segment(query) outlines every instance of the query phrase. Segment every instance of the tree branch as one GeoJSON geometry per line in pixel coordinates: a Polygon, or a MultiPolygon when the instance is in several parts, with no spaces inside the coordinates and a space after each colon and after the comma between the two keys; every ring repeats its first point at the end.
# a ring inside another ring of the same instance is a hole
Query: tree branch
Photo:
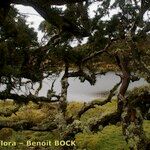
{"type": "Polygon", "coordinates": [[[87,104],[83,106],[81,110],[78,112],[77,117],[78,118],[82,117],[80,116],[82,115],[87,111],[92,108],[95,108],[95,105],[102,106],[106,104],[111,101],[112,98],[115,94],[114,93],[118,88],[121,83],[121,81],[115,85],[110,91],[108,96],[107,99],[106,99],[103,101],[92,101],[92,102],[87,104]]]}
{"type": "Polygon", "coordinates": [[[92,59],[100,55],[101,54],[102,54],[108,50],[108,49],[111,45],[113,41],[114,41],[116,40],[112,40],[104,47],[105,48],[101,50],[93,53],[89,56],[86,57],[82,59],[82,63],[88,62],[87,61],[92,59]]]}
{"type": "Polygon", "coordinates": [[[47,127],[45,128],[36,126],[36,125],[31,122],[25,121],[24,120],[22,121],[17,122],[19,121],[15,122],[7,121],[1,121],[0,124],[0,129],[5,128],[11,128],[16,131],[24,130],[39,131],[51,131],[57,128],[57,125],[53,123],[52,123],[47,127]]]}
{"type": "Polygon", "coordinates": [[[82,70],[80,70],[76,72],[70,72],[68,73],[68,77],[84,77],[84,80],[86,80],[92,85],[94,85],[96,81],[96,78],[94,74],[90,75],[89,75],[82,70]]]}
{"type": "Polygon", "coordinates": [[[69,124],[75,120],[78,119],[80,119],[81,116],[90,109],[93,108],[95,108],[96,105],[101,106],[105,105],[106,104],[112,100],[112,97],[116,94],[114,94],[116,90],[117,90],[121,83],[121,81],[115,85],[110,91],[108,96],[105,100],[101,101],[93,101],[89,103],[84,104],[84,105],[81,109],[81,111],[80,109],[76,116],[72,116],[67,119],[67,123],[69,124]]]}
{"type": "Polygon", "coordinates": [[[146,33],[150,31],[150,22],[147,22],[145,26],[142,30],[140,30],[136,36],[138,37],[142,37],[145,36],[146,33]]]}
{"type": "Polygon", "coordinates": [[[33,95],[31,95],[31,94],[26,96],[22,95],[12,94],[10,92],[10,94],[3,92],[1,92],[0,95],[0,99],[2,100],[9,99],[13,99],[16,103],[20,104],[18,103],[25,103],[26,104],[30,102],[28,101],[31,101],[35,103],[42,102],[48,102],[46,103],[54,102],[58,102],[60,97],[61,96],[56,95],[52,95],[52,96],[51,98],[41,97],[37,97],[33,95]],[[55,100],[51,100],[52,97],[54,97],[58,99],[55,100]]]}
{"type": "Polygon", "coordinates": [[[109,114],[105,116],[104,116],[93,123],[92,122],[89,126],[90,131],[96,132],[99,131],[99,126],[102,125],[100,126],[104,127],[110,124],[115,124],[120,121],[121,121],[120,113],[116,112],[109,114]]]}

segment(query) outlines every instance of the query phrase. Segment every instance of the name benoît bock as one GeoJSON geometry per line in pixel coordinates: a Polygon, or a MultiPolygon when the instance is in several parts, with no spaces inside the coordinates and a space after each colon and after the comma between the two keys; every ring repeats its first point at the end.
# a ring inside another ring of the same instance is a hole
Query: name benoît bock
{"type": "Polygon", "coordinates": [[[14,147],[18,145],[24,145],[28,147],[32,146],[30,147],[39,146],[43,147],[54,146],[76,146],[75,141],[71,140],[63,141],[65,140],[57,140],[53,141],[49,140],[41,141],[32,141],[28,140],[25,142],[20,142],[10,141],[6,141],[0,140],[0,146],[3,147],[14,147]]]}

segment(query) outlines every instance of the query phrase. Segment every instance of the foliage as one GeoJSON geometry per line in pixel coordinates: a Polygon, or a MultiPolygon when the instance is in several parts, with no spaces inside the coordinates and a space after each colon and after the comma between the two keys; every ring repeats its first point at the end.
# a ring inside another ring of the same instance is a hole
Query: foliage
{"type": "Polygon", "coordinates": [[[1,27],[0,34],[1,34],[0,41],[0,56],[1,58],[0,63],[1,69],[0,71],[1,83],[5,85],[9,86],[9,90],[16,87],[17,86],[22,84],[21,82],[21,78],[25,77],[29,79],[36,80],[37,80],[38,76],[37,67],[37,63],[36,65],[30,62],[32,56],[35,52],[34,48],[39,46],[38,42],[37,41],[37,33],[35,33],[33,28],[29,28],[29,26],[26,22],[24,16],[18,14],[17,10],[15,8],[11,7],[10,11],[7,18],[6,19],[1,27]],[[33,72],[34,69],[37,73],[36,76],[33,72]]]}

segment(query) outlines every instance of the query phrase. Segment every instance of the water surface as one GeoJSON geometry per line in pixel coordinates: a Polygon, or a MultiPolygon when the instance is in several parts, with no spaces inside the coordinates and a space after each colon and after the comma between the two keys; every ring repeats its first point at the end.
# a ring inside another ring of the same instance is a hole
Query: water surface
{"type": "MultiPolygon", "coordinates": [[[[120,77],[115,75],[115,73],[113,72],[108,72],[107,74],[103,75],[99,75],[98,74],[96,83],[94,86],[90,85],[90,83],[86,81],[84,82],[79,82],[81,81],[77,78],[69,78],[69,83],[67,99],[69,101],[90,101],[97,98],[104,98],[105,93],[107,93],[120,81],[120,77]]],[[[53,80],[52,78],[48,79],[44,79],[42,83],[43,83],[42,89],[40,90],[39,95],[40,96],[47,96],[47,92],[51,87],[53,80]]],[[[30,93],[28,92],[34,93],[38,86],[37,82],[33,87],[32,91],[31,88],[31,84],[25,87],[21,87],[21,90],[17,91],[16,89],[13,93],[20,94],[28,95],[30,93]]],[[[54,87],[55,92],[56,90],[56,94],[60,94],[61,90],[61,85],[60,81],[63,74],[63,72],[62,72],[55,82],[54,87]]],[[[143,79],[139,79],[141,80],[132,83],[132,81],[130,84],[128,90],[132,89],[132,88],[147,84],[147,82],[143,79]]],[[[0,90],[4,90],[5,88],[1,86],[0,89],[0,90]]]]}
{"type": "MultiPolygon", "coordinates": [[[[115,73],[111,72],[110,72],[105,75],[98,75],[97,77],[97,81],[95,85],[94,86],[90,85],[90,83],[86,81],[82,83],[78,78],[69,78],[69,84],[68,93],[67,97],[68,101],[90,101],[97,98],[102,97],[103,97],[104,93],[105,93],[110,90],[120,81],[120,77],[116,76],[115,73]]],[[[49,83],[51,82],[46,79],[43,82],[43,87],[39,94],[41,95],[39,96],[45,96],[47,93],[47,89],[49,89],[51,84],[49,83]]],[[[143,79],[139,79],[141,80],[135,82],[131,82],[129,86],[129,90],[135,87],[137,87],[148,83],[143,79]]],[[[60,78],[58,78],[58,79],[55,83],[54,89],[55,89],[57,94],[60,93],[61,89],[60,78]]]]}

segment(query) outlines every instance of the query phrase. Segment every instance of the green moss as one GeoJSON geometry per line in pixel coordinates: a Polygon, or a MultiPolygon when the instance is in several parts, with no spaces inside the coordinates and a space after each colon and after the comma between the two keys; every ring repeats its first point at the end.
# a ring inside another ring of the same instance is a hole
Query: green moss
{"type": "Polygon", "coordinates": [[[145,120],[143,124],[143,127],[147,137],[150,139],[150,121],[149,120],[145,120]]]}
{"type": "MultiPolygon", "coordinates": [[[[88,120],[94,118],[98,118],[110,113],[116,111],[116,107],[117,105],[116,100],[113,100],[113,101],[103,106],[96,106],[96,108],[91,109],[84,114],[81,118],[81,121],[85,127],[84,133],[80,133],[76,135],[76,141],[78,150],[120,150],[125,149],[123,150],[128,150],[128,146],[125,141],[123,136],[122,133],[121,125],[119,124],[106,126],[101,132],[93,133],[88,131],[90,130],[86,130],[87,128],[88,120]]],[[[52,106],[47,104],[40,107],[38,105],[31,103],[30,102],[27,106],[23,106],[16,115],[12,115],[11,117],[0,117],[0,120],[14,121],[15,120],[25,120],[32,121],[36,123],[42,123],[49,117],[53,120],[55,115],[57,114],[57,106],[52,106]]],[[[43,132],[23,131],[19,131],[17,132],[7,128],[5,130],[5,128],[1,130],[0,131],[0,138],[9,141],[23,142],[28,140],[35,141],[40,141],[49,140],[53,141],[55,140],[59,140],[60,136],[60,135],[59,131],[55,130],[54,132],[43,132]]],[[[69,116],[74,115],[79,111],[84,104],[79,102],[70,102],[67,108],[67,112],[69,116]]],[[[19,146],[15,147],[0,147],[0,150],[29,150],[34,148],[28,148],[24,145],[19,146]]],[[[150,121],[144,121],[143,127],[146,132],[146,136],[150,138],[150,121]]],[[[0,110],[5,109],[9,107],[9,109],[13,109],[13,107],[14,107],[12,102],[5,102],[7,103],[2,102],[1,104],[0,102],[0,110]]],[[[48,146],[47,150],[59,150],[59,148],[52,146],[51,149],[48,146]]],[[[42,148],[37,148],[38,150],[42,150],[42,148]]]]}
{"type": "Polygon", "coordinates": [[[69,116],[76,115],[79,110],[81,109],[84,104],[85,103],[77,102],[70,102],[67,107],[67,115],[69,116]]]}
{"type": "MultiPolygon", "coordinates": [[[[112,100],[114,101],[110,102],[103,106],[95,106],[95,108],[93,108],[84,113],[85,114],[81,116],[81,120],[84,124],[88,123],[87,120],[89,120],[94,117],[95,118],[99,118],[105,115],[116,111],[117,106],[117,102],[116,100],[112,100]]],[[[67,113],[69,116],[74,115],[76,115],[79,110],[83,107],[84,103],[78,102],[73,102],[69,103],[69,104],[67,108],[67,113]]]]}

